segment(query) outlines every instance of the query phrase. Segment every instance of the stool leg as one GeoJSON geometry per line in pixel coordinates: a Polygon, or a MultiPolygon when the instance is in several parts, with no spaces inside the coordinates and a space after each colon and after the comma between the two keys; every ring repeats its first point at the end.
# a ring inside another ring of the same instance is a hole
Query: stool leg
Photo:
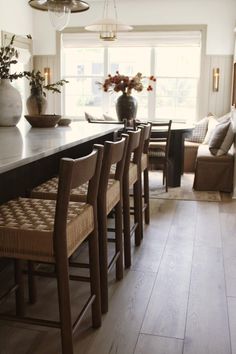
{"type": "Polygon", "coordinates": [[[28,284],[29,300],[30,304],[32,304],[36,303],[37,298],[36,283],[34,273],[34,262],[30,261],[28,261],[28,284]]]}
{"type": "Polygon", "coordinates": [[[166,192],[168,192],[168,163],[166,163],[165,170],[165,182],[166,192]]]}
{"type": "Polygon", "coordinates": [[[23,261],[18,259],[15,259],[14,261],[15,275],[15,282],[18,287],[16,291],[15,290],[16,309],[16,315],[22,317],[23,317],[25,313],[24,296],[24,292],[23,273],[23,261]]]}
{"type": "Polygon", "coordinates": [[[91,294],[95,294],[96,297],[92,305],[92,317],[93,327],[96,328],[101,326],[101,304],[100,283],[99,261],[98,236],[98,234],[97,229],[90,235],[89,240],[89,255],[90,273],[90,277],[91,281],[90,285],[91,289],[91,294]]]}
{"type": "MultiPolygon", "coordinates": [[[[57,257],[56,264],[57,280],[58,292],[59,308],[60,318],[61,330],[62,352],[64,354],[73,354],[72,326],[71,311],[70,297],[69,282],[69,277],[68,262],[67,257],[57,257]]],[[[66,250],[60,250],[64,253],[66,253],[66,250]]]]}
{"type": "Polygon", "coordinates": [[[148,168],[144,170],[143,175],[144,194],[144,202],[146,206],[144,213],[145,219],[145,223],[148,224],[150,223],[150,209],[149,192],[149,173],[148,168]]]}
{"type": "Polygon", "coordinates": [[[98,217],[99,223],[98,227],[99,243],[99,255],[100,275],[101,297],[101,305],[102,313],[106,313],[108,310],[108,266],[107,243],[107,224],[106,205],[106,201],[103,202],[105,203],[99,203],[98,210],[98,217]]]}
{"type": "Polygon", "coordinates": [[[123,207],[124,233],[124,254],[125,268],[127,268],[131,266],[131,246],[130,227],[130,207],[129,192],[129,188],[126,183],[123,186],[123,207]]]}
{"type": "Polygon", "coordinates": [[[116,262],[116,278],[117,280],[121,280],[123,277],[123,254],[122,235],[122,206],[120,201],[115,207],[115,232],[116,244],[115,242],[116,249],[116,253],[120,253],[119,257],[116,262]]]}
{"type": "Polygon", "coordinates": [[[135,245],[138,246],[139,246],[143,237],[142,226],[142,209],[141,205],[142,201],[141,188],[141,182],[140,178],[139,178],[134,185],[134,220],[137,225],[135,232],[135,245]]]}

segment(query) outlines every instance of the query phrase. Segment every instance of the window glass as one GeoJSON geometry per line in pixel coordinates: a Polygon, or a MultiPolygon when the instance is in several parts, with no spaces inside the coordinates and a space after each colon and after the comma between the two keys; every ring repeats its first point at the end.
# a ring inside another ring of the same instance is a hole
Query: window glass
{"type": "Polygon", "coordinates": [[[64,54],[64,71],[65,76],[76,76],[81,75],[92,76],[96,75],[100,76],[104,74],[103,54],[104,50],[103,48],[66,48],[64,54]]]}
{"type": "Polygon", "coordinates": [[[84,111],[101,117],[103,113],[116,117],[115,103],[121,92],[116,93],[112,91],[108,93],[104,92],[97,82],[103,82],[107,74],[115,75],[118,70],[120,74],[127,75],[131,77],[140,72],[145,76],[156,75],[156,81],[153,92],[146,92],[147,83],[146,81],[144,90],[141,92],[132,91],[132,96],[136,97],[138,102],[138,118],[145,120],[165,120],[170,119],[178,121],[194,121],[197,110],[197,98],[200,73],[201,51],[200,40],[197,42],[190,43],[191,35],[190,40],[183,44],[183,41],[177,45],[170,43],[151,45],[144,45],[137,46],[138,39],[134,40],[136,44],[128,46],[108,46],[91,48],[92,46],[80,48],[64,48],[63,58],[64,78],[69,80],[70,84],[65,85],[65,114],[77,117],[84,117],[84,111]]]}
{"type": "Polygon", "coordinates": [[[183,47],[178,46],[178,47],[156,47],[156,53],[155,57],[156,61],[156,67],[159,77],[164,77],[162,76],[171,77],[199,77],[200,65],[200,47],[183,47]]]}
{"type": "Polygon", "coordinates": [[[155,49],[155,64],[157,75],[156,97],[155,102],[156,119],[170,119],[180,121],[192,121],[195,119],[197,103],[197,91],[200,72],[200,47],[194,47],[159,47],[155,49]]]}
{"type": "Polygon", "coordinates": [[[150,75],[150,48],[140,47],[130,47],[132,48],[126,47],[118,47],[114,48],[109,48],[108,53],[109,53],[109,57],[108,72],[113,76],[118,70],[122,74],[124,73],[125,75],[132,76],[140,72],[144,75],[150,75]]]}
{"type": "MultiPolygon", "coordinates": [[[[125,47],[120,47],[116,48],[108,48],[108,72],[113,76],[118,70],[120,74],[127,75],[131,77],[135,76],[139,71],[144,75],[150,76],[151,68],[151,63],[150,59],[151,55],[151,48],[143,47],[133,47],[129,48],[125,47]],[[145,60],[142,59],[145,58],[145,60]]],[[[144,89],[142,92],[132,91],[132,96],[136,97],[138,104],[138,115],[147,118],[148,116],[148,98],[147,91],[144,89]]],[[[110,115],[115,116],[115,107],[116,101],[119,96],[122,92],[116,93],[111,92],[109,99],[109,105],[107,111],[110,115]]]]}
{"type": "MultiPolygon", "coordinates": [[[[66,115],[78,117],[84,117],[84,112],[86,112],[97,115],[98,114],[102,115],[102,92],[99,88],[95,83],[98,79],[86,78],[70,78],[69,80],[70,84],[65,85],[65,109],[66,115]]],[[[102,80],[102,78],[99,79],[102,80]]]]}

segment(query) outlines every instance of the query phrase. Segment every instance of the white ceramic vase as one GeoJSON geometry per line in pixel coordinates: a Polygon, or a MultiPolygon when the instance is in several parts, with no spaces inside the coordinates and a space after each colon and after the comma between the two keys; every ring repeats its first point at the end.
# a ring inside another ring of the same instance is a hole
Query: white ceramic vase
{"type": "Polygon", "coordinates": [[[22,111],[22,101],[21,96],[18,90],[11,85],[10,80],[6,79],[1,79],[0,82],[0,126],[16,126],[16,125],[19,121],[21,117],[22,111]]]}

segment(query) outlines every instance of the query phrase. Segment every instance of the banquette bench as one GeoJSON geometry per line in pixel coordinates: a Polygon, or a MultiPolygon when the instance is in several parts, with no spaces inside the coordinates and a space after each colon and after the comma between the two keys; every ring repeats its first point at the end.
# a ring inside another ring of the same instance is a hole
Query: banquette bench
{"type": "Polygon", "coordinates": [[[192,136],[188,137],[185,142],[184,153],[184,172],[195,172],[193,188],[200,191],[211,191],[232,192],[233,188],[234,158],[234,148],[233,144],[234,138],[234,132],[233,125],[230,118],[230,113],[220,118],[217,118],[213,116],[206,117],[197,123],[193,131],[192,136]]]}

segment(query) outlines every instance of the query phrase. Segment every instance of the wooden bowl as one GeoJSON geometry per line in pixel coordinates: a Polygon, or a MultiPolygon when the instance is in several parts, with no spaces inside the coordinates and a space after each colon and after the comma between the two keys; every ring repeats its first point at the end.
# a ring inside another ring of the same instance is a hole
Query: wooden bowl
{"type": "Polygon", "coordinates": [[[70,122],[71,124],[71,119],[67,118],[61,118],[58,123],[58,126],[69,126],[70,122]]]}
{"type": "Polygon", "coordinates": [[[59,121],[61,119],[61,115],[49,114],[44,114],[40,115],[25,115],[26,120],[30,123],[32,127],[37,127],[41,128],[46,127],[55,127],[55,126],[59,121]]]}

